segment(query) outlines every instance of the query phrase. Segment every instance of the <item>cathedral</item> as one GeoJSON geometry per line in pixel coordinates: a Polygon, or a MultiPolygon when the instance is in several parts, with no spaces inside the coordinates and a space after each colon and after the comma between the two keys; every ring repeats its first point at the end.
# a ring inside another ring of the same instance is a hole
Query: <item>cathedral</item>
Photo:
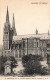
{"type": "Polygon", "coordinates": [[[43,57],[47,57],[47,54],[50,54],[50,35],[48,30],[48,33],[45,33],[39,34],[37,28],[35,34],[25,35],[17,35],[16,29],[15,26],[15,20],[14,15],[13,13],[13,18],[12,27],[11,27],[9,19],[9,13],[8,8],[7,6],[6,20],[5,25],[4,23],[3,36],[3,56],[8,56],[6,57],[13,56],[16,58],[21,58],[25,55],[29,54],[36,55],[41,55],[43,57]]]}

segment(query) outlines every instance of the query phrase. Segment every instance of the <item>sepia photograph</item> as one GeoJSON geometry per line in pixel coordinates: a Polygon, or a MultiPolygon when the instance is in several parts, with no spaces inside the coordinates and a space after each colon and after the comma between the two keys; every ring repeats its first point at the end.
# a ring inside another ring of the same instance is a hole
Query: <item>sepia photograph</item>
{"type": "Polygon", "coordinates": [[[32,79],[30,78],[34,79],[38,79],[36,80],[40,79],[45,80],[46,78],[46,80],[50,78],[50,1],[48,0],[0,0],[0,78],[1,76],[4,80],[7,79],[14,79],[16,80],[18,76],[18,79],[20,79],[20,77],[24,79],[32,79]]]}

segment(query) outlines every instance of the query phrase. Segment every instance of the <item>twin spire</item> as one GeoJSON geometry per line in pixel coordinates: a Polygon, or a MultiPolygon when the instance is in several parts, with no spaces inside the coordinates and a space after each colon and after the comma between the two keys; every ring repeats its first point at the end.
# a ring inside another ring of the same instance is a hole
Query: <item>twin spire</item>
{"type": "MultiPolygon", "coordinates": [[[[15,27],[15,23],[14,14],[13,12],[13,18],[12,25],[12,29],[14,34],[12,35],[17,35],[15,27]]],[[[7,5],[7,9],[6,18],[6,23],[9,24],[9,14],[8,7],[7,5]]]]}
{"type": "MultiPolygon", "coordinates": [[[[15,27],[15,23],[14,14],[13,12],[13,16],[12,27],[13,31],[14,29],[14,34],[17,35],[15,27]]],[[[6,23],[9,23],[9,14],[8,7],[7,5],[7,10],[6,19],[6,23]]],[[[38,34],[38,30],[36,28],[36,34],[38,34]]],[[[49,29],[48,31],[48,36],[49,34],[49,29]]]]}
{"type": "MultiPolygon", "coordinates": [[[[8,7],[7,5],[7,9],[6,18],[6,22],[9,23],[9,14],[8,7]]],[[[13,12],[13,21],[12,26],[15,27],[15,23],[14,14],[13,12]]]]}

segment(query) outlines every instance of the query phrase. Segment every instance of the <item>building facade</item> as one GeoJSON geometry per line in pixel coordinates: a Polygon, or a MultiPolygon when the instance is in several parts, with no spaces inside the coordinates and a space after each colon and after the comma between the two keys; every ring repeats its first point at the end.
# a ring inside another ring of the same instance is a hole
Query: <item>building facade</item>
{"type": "Polygon", "coordinates": [[[4,25],[3,34],[3,56],[8,56],[6,57],[10,56],[14,56],[16,58],[20,58],[24,56],[25,55],[30,54],[37,55],[41,55],[43,57],[47,57],[48,52],[50,55],[50,35],[48,30],[48,33],[39,34],[37,29],[36,28],[36,33],[35,34],[27,35],[17,35],[17,33],[15,27],[15,22],[14,15],[13,13],[13,18],[12,27],[11,27],[9,19],[9,17],[8,6],[7,8],[6,21],[4,25]]]}

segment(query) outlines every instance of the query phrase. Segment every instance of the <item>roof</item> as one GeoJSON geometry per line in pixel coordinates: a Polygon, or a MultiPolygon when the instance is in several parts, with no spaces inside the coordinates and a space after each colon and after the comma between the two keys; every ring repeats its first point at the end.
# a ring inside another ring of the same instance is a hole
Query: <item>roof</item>
{"type": "Polygon", "coordinates": [[[13,36],[13,41],[20,40],[22,40],[22,38],[32,38],[30,37],[35,38],[33,37],[37,38],[40,38],[41,40],[44,39],[50,39],[50,33],[48,36],[48,33],[45,33],[41,34],[34,34],[22,35],[13,36]]]}
{"type": "Polygon", "coordinates": [[[8,59],[5,63],[6,66],[7,64],[10,65],[11,63],[10,59],[9,61],[8,59]]]}

